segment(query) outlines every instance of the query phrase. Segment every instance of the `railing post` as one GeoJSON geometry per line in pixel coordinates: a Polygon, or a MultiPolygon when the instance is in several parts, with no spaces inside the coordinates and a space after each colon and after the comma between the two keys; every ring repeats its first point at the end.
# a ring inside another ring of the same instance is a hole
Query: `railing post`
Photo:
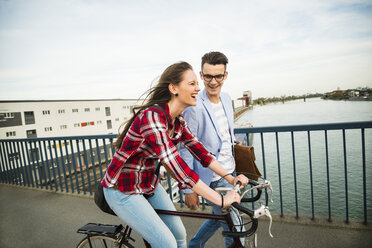
{"type": "Polygon", "coordinates": [[[308,137],[308,141],[309,159],[309,163],[310,177],[310,181],[311,189],[310,187],[311,192],[311,196],[312,214],[312,220],[316,219],[315,218],[314,209],[314,200],[313,183],[312,165],[311,144],[310,137],[310,131],[307,131],[308,137]]]}
{"type": "Polygon", "coordinates": [[[63,146],[61,141],[60,139],[58,140],[60,156],[57,155],[58,151],[56,151],[56,159],[58,171],[59,176],[59,180],[61,188],[61,190],[63,190],[63,186],[62,188],[63,183],[60,174],[61,172],[60,168],[62,168],[63,176],[65,184],[65,191],[68,192],[68,185],[67,181],[66,168],[65,168],[63,152],[62,146],[63,146]]]}
{"type": "Polygon", "coordinates": [[[95,187],[97,186],[97,182],[96,169],[94,156],[92,144],[91,139],[88,139],[89,143],[89,148],[91,157],[91,161],[93,173],[93,178],[95,187]]]}
{"type": "Polygon", "coordinates": [[[281,215],[279,216],[283,217],[284,216],[283,211],[283,205],[282,190],[281,175],[280,158],[279,149],[278,132],[275,132],[276,144],[277,150],[277,154],[278,170],[279,187],[280,197],[280,207],[281,215]]]}
{"type": "MultiPolygon", "coordinates": [[[[74,193],[73,174],[71,169],[72,151],[70,148],[71,152],[71,159],[70,161],[70,156],[68,152],[68,145],[69,143],[71,148],[72,147],[72,142],[70,141],[64,140],[65,149],[66,157],[66,162],[64,162],[62,161],[63,164],[66,164],[67,161],[67,167],[69,174],[70,184],[71,192],[74,193]]],[[[66,190],[68,193],[68,186],[66,190]]]]}
{"type": "MultiPolygon", "coordinates": [[[[55,171],[55,167],[53,165],[54,158],[55,159],[57,159],[57,155],[56,153],[54,157],[53,155],[52,148],[52,144],[50,140],[48,140],[49,152],[50,158],[51,158],[50,160],[52,164],[52,172],[54,180],[54,183],[56,191],[58,191],[57,176],[57,175],[55,171]]],[[[54,144],[55,147],[55,142],[53,142],[54,144]]],[[[52,183],[51,184],[52,186],[52,183]]]]}
{"type": "Polygon", "coordinates": [[[97,154],[99,167],[100,175],[100,181],[103,177],[102,163],[100,153],[100,148],[99,144],[98,139],[95,139],[96,147],[97,154]]]}
{"type": "Polygon", "coordinates": [[[75,156],[74,152],[72,139],[70,139],[71,149],[72,165],[73,163],[75,177],[76,185],[76,189],[78,194],[80,193],[79,182],[78,178],[77,167],[76,163],[75,156]]]}
{"type": "MultiPolygon", "coordinates": [[[[84,177],[83,170],[83,164],[81,159],[81,155],[80,151],[79,142],[80,139],[76,139],[75,142],[76,142],[77,154],[78,160],[80,167],[81,184],[83,191],[84,194],[86,194],[86,190],[84,177]]],[[[77,171],[74,172],[77,173],[77,171]]]]}
{"type": "MultiPolygon", "coordinates": [[[[82,139],[83,147],[83,152],[84,162],[86,166],[84,167],[86,167],[87,181],[90,195],[92,195],[92,187],[90,177],[89,162],[87,158],[86,148],[85,141],[86,140],[82,139]]],[[[82,175],[84,174],[83,171],[83,167],[81,170],[82,175]]]]}
{"type": "MultiPolygon", "coordinates": [[[[46,172],[46,177],[48,178],[45,182],[46,189],[48,189],[48,185],[50,185],[51,191],[53,188],[52,183],[52,179],[50,173],[50,165],[48,163],[48,159],[45,140],[43,140],[43,144],[45,157],[45,160],[44,159],[44,158],[42,155],[43,167],[46,172]],[[44,161],[45,161],[45,163],[44,165],[44,161]]],[[[53,165],[52,166],[53,168],[53,165]]]]}
{"type": "Polygon", "coordinates": [[[328,143],[327,130],[325,130],[325,140],[326,158],[326,167],[327,181],[328,199],[328,215],[329,215],[328,220],[329,222],[333,221],[331,219],[331,204],[330,187],[329,170],[329,160],[328,147],[328,143]]]}
{"type": "Polygon", "coordinates": [[[345,205],[346,215],[346,223],[349,223],[349,215],[348,198],[348,183],[347,170],[347,166],[346,149],[346,142],[345,133],[345,129],[342,129],[343,139],[343,143],[344,161],[344,168],[345,186],[345,201],[346,207],[345,205]]]}
{"type": "Polygon", "coordinates": [[[366,179],[366,163],[365,144],[365,129],[363,128],[361,129],[362,143],[362,158],[363,176],[363,199],[364,217],[364,224],[367,225],[367,198],[366,179]]]}
{"type": "Polygon", "coordinates": [[[295,196],[296,214],[296,219],[298,219],[299,218],[298,213],[298,202],[297,189],[297,185],[296,168],[295,152],[294,141],[294,134],[292,130],[291,135],[292,151],[293,165],[294,183],[295,196]]]}
{"type": "MultiPolygon", "coordinates": [[[[27,165],[30,177],[30,179],[32,187],[35,187],[34,182],[36,180],[34,176],[33,175],[33,169],[31,163],[30,155],[28,151],[30,151],[32,151],[32,149],[29,150],[28,147],[28,142],[26,141],[24,145],[25,145],[26,151],[26,155],[28,162],[28,164],[27,165]]],[[[30,143],[30,149],[31,147],[31,141],[30,143]]],[[[31,156],[32,156],[32,152],[31,152],[31,156]]]]}
{"type": "Polygon", "coordinates": [[[27,183],[28,188],[29,186],[30,188],[29,170],[28,172],[29,167],[27,165],[28,163],[26,162],[26,158],[23,143],[24,145],[24,142],[20,142],[20,146],[22,151],[23,165],[25,173],[25,187],[27,183]]]}

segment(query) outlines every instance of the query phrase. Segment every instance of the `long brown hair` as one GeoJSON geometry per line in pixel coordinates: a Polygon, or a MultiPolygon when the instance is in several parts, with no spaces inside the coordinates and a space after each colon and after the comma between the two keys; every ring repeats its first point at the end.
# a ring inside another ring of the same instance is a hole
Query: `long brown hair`
{"type": "Polygon", "coordinates": [[[144,102],[141,106],[137,106],[133,108],[132,112],[133,116],[126,122],[122,124],[125,124],[124,129],[120,134],[117,139],[113,144],[115,148],[120,149],[122,142],[135,118],[141,111],[147,108],[156,104],[168,102],[171,100],[171,93],[169,90],[169,84],[178,85],[182,81],[184,72],[188,70],[193,70],[191,65],[186,62],[178,62],[167,67],[160,77],[158,83],[143,94],[140,98],[144,95],[146,95],[144,102]]]}

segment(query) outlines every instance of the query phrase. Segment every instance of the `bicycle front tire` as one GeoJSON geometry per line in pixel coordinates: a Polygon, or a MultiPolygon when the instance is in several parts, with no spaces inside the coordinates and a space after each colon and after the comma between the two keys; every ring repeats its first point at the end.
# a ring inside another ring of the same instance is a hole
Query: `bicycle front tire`
{"type": "MultiPolygon", "coordinates": [[[[114,238],[109,237],[100,235],[93,235],[95,236],[90,236],[89,239],[86,237],[78,244],[76,248],[116,248],[118,247],[117,240],[114,238]],[[89,241],[90,239],[90,243],[89,241]]],[[[121,245],[121,248],[128,248],[132,246],[127,246],[125,243],[121,245]]]]}

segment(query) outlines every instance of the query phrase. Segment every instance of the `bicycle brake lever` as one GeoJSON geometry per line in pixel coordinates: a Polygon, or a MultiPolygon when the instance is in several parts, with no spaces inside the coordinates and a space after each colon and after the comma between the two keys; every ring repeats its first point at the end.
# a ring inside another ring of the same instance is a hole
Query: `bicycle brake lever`
{"type": "Polygon", "coordinates": [[[266,180],[263,182],[265,183],[265,187],[267,187],[270,191],[270,202],[273,203],[272,197],[273,191],[273,189],[270,181],[266,180]]]}
{"type": "Polygon", "coordinates": [[[273,236],[271,232],[272,222],[272,217],[270,212],[267,206],[265,209],[265,215],[269,217],[270,221],[269,228],[269,234],[272,239],[273,237],[273,236]]]}
{"type": "Polygon", "coordinates": [[[264,205],[261,205],[259,208],[254,211],[254,218],[258,218],[265,215],[265,216],[269,217],[270,221],[269,229],[269,233],[270,237],[274,238],[273,237],[273,236],[271,232],[272,221],[272,217],[268,207],[264,205]]]}

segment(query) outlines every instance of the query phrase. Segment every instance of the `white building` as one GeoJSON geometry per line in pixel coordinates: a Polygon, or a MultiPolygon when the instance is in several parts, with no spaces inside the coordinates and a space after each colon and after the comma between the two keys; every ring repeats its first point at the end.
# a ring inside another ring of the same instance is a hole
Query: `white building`
{"type": "Polygon", "coordinates": [[[109,100],[64,100],[20,101],[0,101],[0,139],[11,139],[43,137],[56,137],[89,135],[110,134],[117,134],[120,125],[129,119],[131,115],[133,106],[137,104],[137,100],[131,99],[113,99],[109,100]]]}

